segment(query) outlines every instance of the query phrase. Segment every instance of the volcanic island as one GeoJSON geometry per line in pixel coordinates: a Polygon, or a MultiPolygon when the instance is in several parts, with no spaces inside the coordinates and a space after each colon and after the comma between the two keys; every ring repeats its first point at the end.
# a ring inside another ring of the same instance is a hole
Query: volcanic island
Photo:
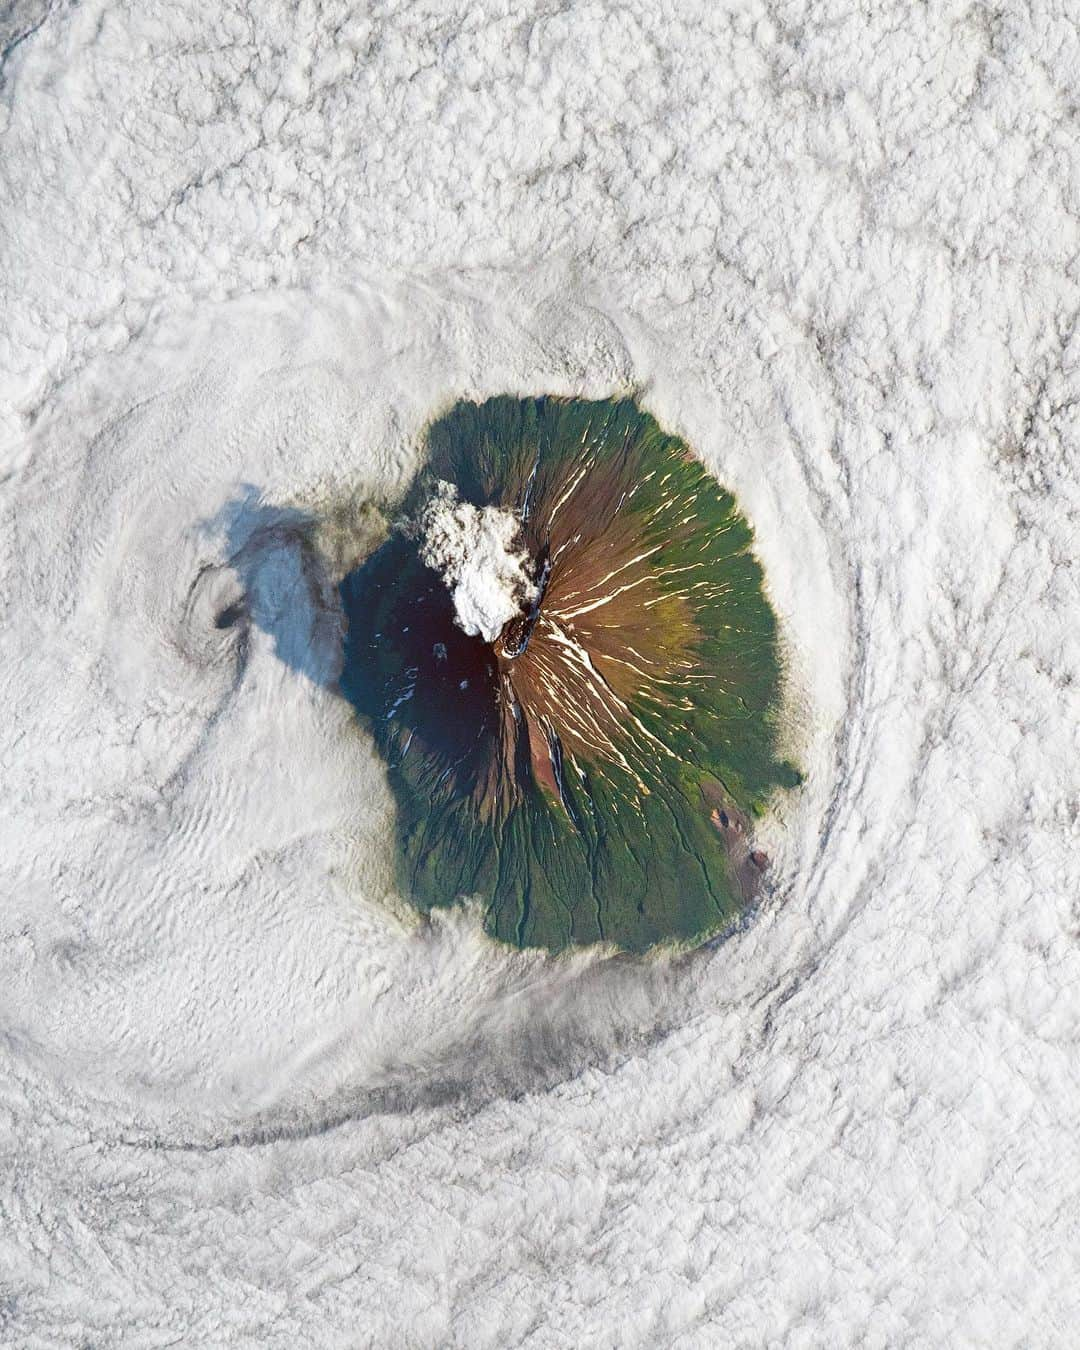
{"type": "Polygon", "coordinates": [[[426,465],[414,480],[387,540],[341,582],[347,630],[341,689],[369,727],[385,762],[397,805],[396,844],[400,889],[422,911],[474,897],[482,903],[487,933],[506,944],[553,949],[603,942],[637,953],[662,943],[696,944],[730,925],[754,896],[768,861],[753,845],[753,824],[801,774],[780,752],[784,668],[776,623],[746,517],[681,439],[666,433],[634,400],[591,401],[548,397],[460,402],[428,428],[426,465]]]}

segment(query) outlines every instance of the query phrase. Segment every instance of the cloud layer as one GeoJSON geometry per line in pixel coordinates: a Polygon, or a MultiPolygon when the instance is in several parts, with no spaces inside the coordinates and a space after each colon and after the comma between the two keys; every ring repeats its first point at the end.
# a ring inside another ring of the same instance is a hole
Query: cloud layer
{"type": "Polygon", "coordinates": [[[20,7],[0,57],[4,247],[0,254],[0,767],[0,1151],[0,1339],[14,1344],[356,1345],[1067,1344],[1076,1323],[1077,1121],[1080,647],[1077,633],[1080,155],[1070,112],[1080,39],[1065,6],[936,7],[468,6],[105,5],[20,7]],[[425,423],[455,397],[546,390],[600,397],[627,388],[700,451],[746,508],[785,630],[809,783],[769,842],[774,891],[747,927],[717,948],[676,964],[546,959],[491,947],[468,912],[419,927],[394,897],[387,847],[393,809],[377,759],[336,693],[336,579],[371,544],[374,510],[409,482],[425,423]]]}

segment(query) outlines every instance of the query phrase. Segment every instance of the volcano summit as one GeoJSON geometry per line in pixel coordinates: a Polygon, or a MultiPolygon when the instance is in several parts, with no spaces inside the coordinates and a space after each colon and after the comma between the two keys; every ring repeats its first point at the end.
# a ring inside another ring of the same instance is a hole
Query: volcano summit
{"type": "Polygon", "coordinates": [[[664,433],[634,402],[496,398],[481,404],[459,403],[428,431],[429,462],[409,493],[398,530],[341,584],[348,631],[342,690],[371,726],[397,798],[400,883],[421,909],[479,895],[492,936],[519,946],[562,947],[605,940],[638,952],[664,940],[699,940],[726,924],[752,894],[766,860],[750,846],[750,823],[775,791],[800,779],[777,751],[781,672],[776,626],[746,520],[681,441],[664,433]]]}

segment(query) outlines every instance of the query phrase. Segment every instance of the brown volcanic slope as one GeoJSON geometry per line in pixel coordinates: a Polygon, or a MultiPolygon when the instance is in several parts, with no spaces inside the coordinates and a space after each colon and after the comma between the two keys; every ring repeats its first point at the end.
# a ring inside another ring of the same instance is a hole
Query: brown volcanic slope
{"type": "MultiPolygon", "coordinates": [[[[509,624],[494,647],[500,673],[499,696],[514,727],[527,738],[536,783],[561,799],[563,758],[593,762],[601,774],[607,764],[617,765],[645,795],[656,757],[675,753],[636,714],[633,706],[645,698],[672,714],[688,706],[680,686],[691,678],[706,679],[693,660],[694,625],[688,590],[700,580],[715,593],[719,587],[701,576],[708,564],[698,561],[660,569],[655,560],[664,544],[643,542],[643,526],[653,525],[669,539],[690,520],[694,502],[668,489],[644,516],[634,512],[634,498],[643,485],[630,480],[633,457],[624,454],[597,463],[593,447],[583,446],[579,455],[561,465],[536,501],[523,528],[524,544],[532,556],[544,558],[538,577],[544,589],[534,614],[509,624]],[[661,582],[679,577],[678,587],[665,590],[661,582]]],[[[507,759],[500,781],[512,783],[511,759],[507,759]]]]}
{"type": "Polygon", "coordinates": [[[718,928],[746,897],[745,823],[776,787],[798,779],[774,754],[780,676],[775,627],[746,523],[733,503],[676,438],[668,437],[632,403],[498,399],[482,405],[460,404],[430,430],[431,464],[412,495],[411,508],[421,507],[436,480],[447,480],[474,506],[499,506],[516,513],[541,595],[490,644],[457,630],[446,586],[417,559],[415,543],[397,535],[342,586],[350,626],[343,688],[371,721],[399,799],[402,883],[424,909],[475,892],[485,898],[490,931],[516,944],[552,946],[604,939],[638,950],[665,938],[693,939],[718,928]]]}

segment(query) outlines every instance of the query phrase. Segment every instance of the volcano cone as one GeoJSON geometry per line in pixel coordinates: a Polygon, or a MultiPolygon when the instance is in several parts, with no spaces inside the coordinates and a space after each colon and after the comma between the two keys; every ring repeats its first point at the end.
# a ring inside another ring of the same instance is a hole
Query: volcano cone
{"type": "Polygon", "coordinates": [[[661,941],[699,941],[729,923],[754,892],[767,861],[751,845],[751,825],[777,790],[794,786],[800,776],[777,752],[782,671],[775,620],[745,517],[686,447],[633,402],[497,398],[480,404],[460,403],[430,427],[428,465],[410,491],[401,529],[341,584],[348,629],[342,689],[369,724],[386,762],[398,805],[397,839],[401,887],[422,910],[479,895],[491,936],[519,946],[563,947],[605,941],[640,952],[661,941]],[[467,540],[498,525],[502,571],[484,594],[484,577],[447,540],[467,540]],[[432,504],[456,514],[432,547],[432,504]]]}

